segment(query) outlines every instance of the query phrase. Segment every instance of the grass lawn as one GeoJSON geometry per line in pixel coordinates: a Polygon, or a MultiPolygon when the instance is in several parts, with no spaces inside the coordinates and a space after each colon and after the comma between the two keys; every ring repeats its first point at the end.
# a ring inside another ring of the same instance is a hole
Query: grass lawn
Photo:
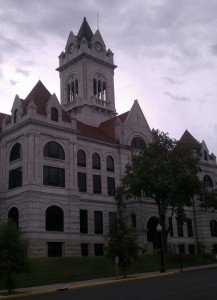
{"type": "MultiPolygon", "coordinates": [[[[115,263],[106,257],[73,257],[69,258],[63,257],[57,257],[51,258],[29,258],[30,266],[31,271],[27,274],[21,274],[16,277],[16,287],[22,287],[42,285],[65,282],[69,282],[97,278],[114,277],[116,276],[115,269],[115,263]]],[[[148,255],[140,256],[136,261],[132,263],[128,270],[128,275],[132,274],[156,271],[160,270],[160,257],[159,253],[154,255],[148,255]]],[[[183,267],[187,267],[199,265],[216,263],[217,261],[207,256],[204,260],[204,257],[200,255],[182,255],[182,261],[183,267]]],[[[166,270],[180,268],[180,255],[165,255],[164,257],[166,270]]],[[[0,289],[3,289],[3,284],[0,280],[0,289]]]]}

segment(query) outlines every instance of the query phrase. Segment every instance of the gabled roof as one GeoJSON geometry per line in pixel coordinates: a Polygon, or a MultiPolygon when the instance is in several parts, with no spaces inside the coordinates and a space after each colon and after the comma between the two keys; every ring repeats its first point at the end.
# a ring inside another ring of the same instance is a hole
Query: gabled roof
{"type": "Polygon", "coordinates": [[[85,17],[84,18],[83,22],[79,30],[77,37],[79,41],[84,37],[88,42],[90,42],[93,36],[93,33],[85,17]]]}
{"type": "MultiPolygon", "coordinates": [[[[51,94],[43,84],[40,80],[39,80],[35,86],[24,100],[22,100],[22,101],[24,112],[25,114],[25,111],[28,105],[31,101],[36,105],[38,114],[46,116],[46,107],[47,103],[51,97],[52,96],[51,94]]],[[[68,114],[62,109],[62,120],[66,122],[70,122],[70,118],[68,114]]]]}
{"type": "Polygon", "coordinates": [[[46,115],[46,105],[51,96],[50,92],[49,92],[40,80],[39,80],[35,86],[28,95],[23,102],[23,107],[25,111],[25,109],[31,101],[34,102],[37,108],[37,113],[42,115],[46,115]]]}
{"type": "Polygon", "coordinates": [[[115,122],[117,121],[118,117],[122,123],[124,123],[129,113],[129,112],[130,111],[126,112],[120,115],[106,121],[100,124],[99,128],[105,132],[114,140],[115,140],[115,122]]]}
{"type": "Polygon", "coordinates": [[[185,130],[185,131],[180,139],[181,142],[187,143],[192,145],[197,144],[198,144],[198,141],[190,134],[188,130],[185,130]]]}

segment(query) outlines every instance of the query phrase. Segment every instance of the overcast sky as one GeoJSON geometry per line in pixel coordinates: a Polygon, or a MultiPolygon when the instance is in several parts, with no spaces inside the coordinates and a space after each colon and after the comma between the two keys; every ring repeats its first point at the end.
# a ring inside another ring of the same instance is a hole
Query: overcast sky
{"type": "Polygon", "coordinates": [[[107,47],[114,52],[115,64],[119,66],[115,71],[116,108],[119,114],[130,109],[135,99],[137,99],[151,128],[156,128],[169,133],[170,137],[179,139],[186,129],[199,141],[205,140],[210,151],[217,155],[217,16],[217,0],[94,0],[0,0],[0,111],[9,114],[16,94],[24,99],[36,83],[40,79],[51,93],[56,93],[59,100],[59,74],[55,70],[58,66],[58,56],[65,47],[70,30],[77,34],[85,15],[93,33],[97,28],[97,11],[99,15],[99,29],[107,47]]]}

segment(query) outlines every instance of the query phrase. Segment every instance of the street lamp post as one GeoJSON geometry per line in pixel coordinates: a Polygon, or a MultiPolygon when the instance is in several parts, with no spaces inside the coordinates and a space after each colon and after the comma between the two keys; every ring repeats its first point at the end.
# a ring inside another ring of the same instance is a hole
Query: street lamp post
{"type": "Polygon", "coordinates": [[[160,252],[161,264],[160,273],[165,273],[166,271],[164,265],[164,258],[163,251],[162,236],[162,227],[159,223],[156,228],[156,229],[160,236],[160,252]]]}

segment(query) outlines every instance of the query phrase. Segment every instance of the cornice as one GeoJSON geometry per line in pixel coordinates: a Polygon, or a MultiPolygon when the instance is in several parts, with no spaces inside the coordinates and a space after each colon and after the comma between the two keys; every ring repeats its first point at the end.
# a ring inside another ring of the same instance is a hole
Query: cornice
{"type": "Polygon", "coordinates": [[[70,66],[78,62],[83,59],[87,59],[98,63],[99,64],[100,64],[114,70],[117,66],[104,61],[100,59],[94,57],[88,54],[84,53],[81,54],[75,58],[65,64],[61,66],[56,69],[58,71],[62,71],[64,70],[70,66]]]}

